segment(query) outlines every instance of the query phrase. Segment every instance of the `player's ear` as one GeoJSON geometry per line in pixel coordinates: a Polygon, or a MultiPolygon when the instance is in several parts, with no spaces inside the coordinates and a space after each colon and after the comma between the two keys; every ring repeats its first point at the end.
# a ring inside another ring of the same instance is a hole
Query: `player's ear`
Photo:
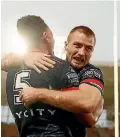
{"type": "Polygon", "coordinates": [[[43,32],[43,37],[48,43],[49,41],[49,37],[47,32],[45,32],[47,31],[43,32]]]}
{"type": "Polygon", "coordinates": [[[66,40],[64,43],[64,48],[66,52],[68,49],[68,42],[66,40]]]}

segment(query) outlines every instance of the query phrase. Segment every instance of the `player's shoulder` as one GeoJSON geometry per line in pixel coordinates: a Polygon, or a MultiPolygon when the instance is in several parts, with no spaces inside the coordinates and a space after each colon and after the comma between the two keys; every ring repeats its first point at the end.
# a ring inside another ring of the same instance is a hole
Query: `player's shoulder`
{"type": "Polygon", "coordinates": [[[103,79],[103,74],[100,68],[94,65],[89,63],[90,64],[88,64],[81,70],[80,74],[85,78],[94,78],[103,79]]]}
{"type": "Polygon", "coordinates": [[[52,59],[53,60],[55,61],[57,66],[63,66],[61,67],[68,66],[70,65],[68,61],[62,59],[55,56],[53,56],[52,59]]]}
{"type": "Polygon", "coordinates": [[[56,62],[61,64],[66,62],[66,61],[56,56],[52,56],[52,60],[56,61],[56,62]]]}
{"type": "Polygon", "coordinates": [[[56,63],[53,68],[52,70],[51,68],[49,72],[52,73],[50,75],[53,73],[59,77],[63,76],[64,75],[68,72],[70,67],[70,63],[67,61],[59,58],[55,56],[53,58],[52,56],[52,61],[53,59],[56,63]]]}
{"type": "Polygon", "coordinates": [[[88,63],[85,67],[84,69],[86,70],[90,70],[97,71],[100,73],[102,73],[102,70],[98,67],[90,63],[88,63]]]}
{"type": "Polygon", "coordinates": [[[30,68],[28,68],[24,66],[20,66],[19,68],[14,68],[8,71],[7,75],[10,79],[11,76],[11,78],[16,76],[19,75],[29,75],[27,76],[31,75],[34,76],[35,75],[39,75],[37,74],[39,73],[34,70],[30,68]]]}
{"type": "Polygon", "coordinates": [[[13,69],[9,69],[7,73],[7,76],[13,76],[11,75],[15,76],[13,75],[17,73],[22,70],[21,69],[21,68],[11,68],[13,69]]]}

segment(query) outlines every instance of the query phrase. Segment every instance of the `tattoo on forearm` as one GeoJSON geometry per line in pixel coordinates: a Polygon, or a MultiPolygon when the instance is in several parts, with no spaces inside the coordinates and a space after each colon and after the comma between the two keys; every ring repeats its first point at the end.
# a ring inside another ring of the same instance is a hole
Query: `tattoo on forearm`
{"type": "Polygon", "coordinates": [[[77,98],[75,101],[72,96],[72,99],[71,96],[70,97],[68,92],[67,96],[63,96],[62,93],[58,92],[58,94],[57,96],[55,92],[55,95],[53,91],[51,95],[51,93],[49,90],[49,93],[47,92],[42,99],[42,101],[49,104],[62,109],[66,110],[71,112],[78,113],[81,111],[82,112],[84,112],[84,110],[81,105],[81,108],[80,107],[80,105],[77,101],[77,98]],[[81,109],[77,109],[79,108],[80,108],[81,109]],[[71,99],[71,103],[70,101],[71,99]]]}

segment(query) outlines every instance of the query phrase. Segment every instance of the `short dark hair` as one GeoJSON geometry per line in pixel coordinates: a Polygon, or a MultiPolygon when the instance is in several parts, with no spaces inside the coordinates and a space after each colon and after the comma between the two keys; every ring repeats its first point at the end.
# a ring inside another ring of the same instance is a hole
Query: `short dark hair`
{"type": "Polygon", "coordinates": [[[96,38],[95,33],[92,31],[93,30],[86,26],[77,26],[73,28],[70,32],[68,36],[68,40],[70,35],[70,34],[76,31],[80,31],[79,32],[84,34],[89,37],[89,36],[93,36],[95,40],[95,44],[96,42],[96,38]]]}
{"type": "Polygon", "coordinates": [[[27,42],[28,43],[35,45],[39,45],[40,43],[40,35],[41,37],[43,33],[48,27],[46,23],[44,21],[40,16],[30,15],[26,15],[28,16],[23,16],[23,17],[17,20],[17,30],[20,35],[22,35],[22,36],[27,42]]]}

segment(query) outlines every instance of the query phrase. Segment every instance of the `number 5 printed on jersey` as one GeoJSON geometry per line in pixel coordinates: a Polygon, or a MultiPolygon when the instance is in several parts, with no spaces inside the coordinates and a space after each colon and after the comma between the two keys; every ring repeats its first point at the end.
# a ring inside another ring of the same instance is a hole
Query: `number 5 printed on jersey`
{"type": "Polygon", "coordinates": [[[14,94],[14,105],[18,105],[23,103],[19,100],[19,93],[21,89],[31,87],[31,86],[27,80],[30,79],[31,70],[24,70],[17,72],[15,75],[13,88],[14,94]]]}

